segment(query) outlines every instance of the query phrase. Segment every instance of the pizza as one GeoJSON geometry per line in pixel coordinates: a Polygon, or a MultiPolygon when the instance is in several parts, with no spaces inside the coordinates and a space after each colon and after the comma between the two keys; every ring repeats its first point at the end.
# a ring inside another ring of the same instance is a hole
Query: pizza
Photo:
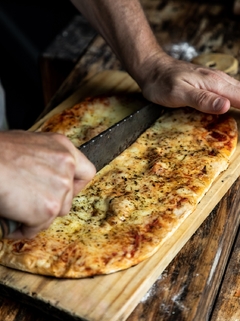
{"type": "Polygon", "coordinates": [[[71,108],[67,109],[60,113],[58,113],[42,124],[38,130],[38,131],[49,132],[55,132],[66,135],[76,147],[78,147],[92,138],[96,136],[116,123],[146,104],[146,102],[139,93],[130,93],[123,95],[113,95],[111,96],[103,95],[95,97],[88,97],[84,100],[71,108]]]}
{"type": "MultiPolygon", "coordinates": [[[[60,278],[81,278],[104,274],[108,274],[129,268],[150,257],[166,242],[181,224],[194,210],[219,174],[227,168],[231,157],[236,147],[238,134],[236,121],[227,114],[223,115],[215,115],[205,114],[190,108],[180,108],[178,109],[166,109],[164,114],[149,128],[127,149],[95,175],[94,179],[73,199],[72,207],[68,215],[56,218],[52,225],[46,230],[41,232],[33,239],[12,240],[6,239],[1,240],[0,263],[6,266],[25,271],[42,275],[48,275],[60,278]]],[[[51,128],[51,121],[48,121],[41,130],[51,128]]],[[[66,125],[70,137],[71,126],[66,125]]],[[[62,129],[62,125],[57,122],[55,126],[62,129]]],[[[75,141],[75,129],[73,139],[75,141]]]]}

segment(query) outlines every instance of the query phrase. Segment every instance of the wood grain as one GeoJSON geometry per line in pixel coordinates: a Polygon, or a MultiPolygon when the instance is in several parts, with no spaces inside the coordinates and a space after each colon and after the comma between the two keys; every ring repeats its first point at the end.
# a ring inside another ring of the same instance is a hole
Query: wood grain
{"type": "MultiPolygon", "coordinates": [[[[211,320],[214,321],[226,321],[224,320],[232,321],[236,321],[240,320],[240,278],[239,274],[240,268],[240,230],[239,230],[234,248],[231,256],[230,261],[225,274],[219,295],[213,313],[211,320]]],[[[231,233],[231,231],[228,232],[231,233]]]]}
{"type": "MultiPolygon", "coordinates": [[[[57,321],[68,321],[68,319],[60,319],[54,316],[56,314],[53,312],[49,313],[47,309],[48,314],[44,312],[38,308],[37,309],[29,304],[24,303],[23,297],[19,298],[19,294],[18,296],[11,293],[6,293],[5,287],[0,287],[1,292],[0,301],[0,321],[57,321]]],[[[69,321],[73,321],[72,317],[69,321]]]]}
{"type": "Polygon", "coordinates": [[[74,94],[81,85],[88,80],[97,73],[104,70],[122,70],[120,63],[116,57],[112,52],[110,48],[106,43],[101,36],[96,36],[92,44],[85,54],[81,58],[76,65],[74,69],[64,83],[60,86],[58,91],[52,98],[38,118],[38,120],[41,119],[54,108],[71,95],[74,94]]]}
{"type": "MultiPolygon", "coordinates": [[[[240,38],[239,34],[240,26],[240,22],[232,17],[232,4],[228,1],[213,1],[209,4],[205,2],[196,1],[164,0],[142,0],[141,3],[151,26],[158,41],[166,52],[172,56],[178,59],[189,61],[196,55],[206,52],[217,52],[230,54],[240,61],[240,50],[239,52],[240,38]]],[[[58,105],[69,96],[74,93],[82,82],[98,72],[105,70],[125,70],[106,42],[98,34],[85,53],[79,60],[74,69],[47,105],[41,114],[38,119],[41,118],[58,105]]]]}
{"type": "MultiPolygon", "coordinates": [[[[211,290],[207,287],[207,275],[210,269],[209,262],[214,262],[214,258],[218,252],[217,244],[221,245],[220,239],[229,240],[231,245],[235,237],[234,233],[238,224],[234,225],[234,219],[227,216],[227,212],[232,206],[238,210],[239,179],[217,207],[200,227],[191,239],[163,273],[156,272],[156,281],[148,293],[141,301],[129,318],[129,321],[142,320],[146,321],[159,320],[187,320],[187,313],[184,307],[190,308],[191,315],[201,320],[201,312],[198,307],[204,308],[204,315],[210,315],[214,301],[209,294],[205,297],[205,292],[213,291],[216,296],[215,289],[211,290]],[[224,228],[218,221],[222,215],[232,222],[234,228],[224,228]],[[217,231],[224,233],[213,238],[210,230],[215,235],[217,231]],[[187,282],[182,270],[186,271],[190,281],[187,282]],[[223,228],[214,231],[214,224],[223,228]],[[198,277],[204,282],[199,284],[198,277]],[[210,246],[213,252],[206,250],[210,246]],[[198,261],[196,253],[200,253],[198,261]],[[205,275],[205,266],[207,266],[206,275],[205,275]]],[[[142,0],[143,6],[152,27],[159,41],[168,53],[179,59],[190,60],[193,55],[205,52],[220,52],[230,54],[240,60],[240,20],[232,16],[232,9],[233,1],[200,1],[142,0]]],[[[88,49],[57,93],[52,99],[45,110],[44,115],[54,108],[77,89],[85,79],[89,79],[95,72],[105,69],[122,69],[121,65],[101,37],[97,36],[94,42],[88,49]]],[[[33,297],[33,303],[29,296],[2,285],[0,297],[0,321],[44,321],[48,320],[55,321],[58,317],[62,320],[68,320],[65,312],[58,310],[53,310],[48,302],[43,305],[33,297]],[[40,312],[35,308],[31,308],[32,304],[48,313],[40,312]],[[8,293],[10,298],[4,298],[8,293]],[[20,299],[25,304],[19,304],[20,299]]],[[[217,302],[212,319],[220,321],[230,320],[235,311],[239,311],[239,302],[231,293],[238,294],[239,284],[239,269],[232,276],[233,266],[239,264],[239,257],[235,255],[239,252],[239,245],[233,251],[217,302]],[[220,320],[220,315],[225,318],[220,320]],[[228,290],[229,284],[232,290],[228,290]]],[[[221,258],[216,267],[216,275],[218,279],[213,282],[211,286],[219,288],[221,281],[221,268],[225,267],[221,258]]],[[[228,254],[226,249],[222,253],[227,261],[228,254]]],[[[70,315],[69,320],[77,320],[70,315]]]]}
{"type": "Polygon", "coordinates": [[[45,50],[41,56],[39,62],[42,80],[43,95],[45,104],[48,103],[67,77],[78,61],[84,54],[87,48],[96,35],[96,31],[92,28],[83,16],[79,15],[73,17],[71,22],[54,40],[45,50]]]}
{"type": "MultiPolygon", "coordinates": [[[[203,224],[192,237],[175,259],[163,272],[150,290],[142,299],[134,311],[126,321],[164,321],[183,320],[185,321],[208,320],[217,294],[221,284],[220,280],[222,279],[234,239],[231,235],[236,235],[240,220],[240,209],[238,205],[240,200],[240,196],[238,192],[240,185],[240,179],[238,179],[231,189],[213,211],[203,224]],[[228,202],[231,198],[232,203],[228,202]]],[[[231,283],[233,285],[239,275],[239,261],[237,267],[231,283]]],[[[229,320],[226,316],[230,316],[229,311],[224,308],[226,318],[221,320],[229,320]]],[[[234,271],[229,265],[229,272],[234,271]]],[[[217,312],[220,307],[217,305],[215,309],[217,312]]],[[[234,287],[236,292],[237,286],[237,282],[234,287]]],[[[234,259],[232,264],[237,263],[234,259]]]]}
{"type": "MultiPolygon", "coordinates": [[[[4,267],[0,267],[0,284],[13,292],[22,294],[22,296],[32,304],[36,303],[37,306],[49,305],[54,309],[80,320],[83,318],[90,321],[104,321],[125,320],[155,281],[199,227],[238,177],[240,173],[240,164],[238,160],[240,156],[240,141],[232,158],[228,169],[219,176],[194,212],[170,235],[164,240],[159,250],[149,259],[130,269],[109,275],[96,277],[91,279],[73,280],[59,280],[12,270],[4,267]]],[[[118,71],[106,71],[96,75],[80,88],[76,94],[70,97],[67,104],[60,106],[60,109],[73,102],[71,98],[82,97],[91,90],[95,94],[92,88],[96,88],[97,92],[111,89],[111,93],[119,89],[129,91],[129,87],[137,89],[138,88],[135,83],[126,73],[118,71]]],[[[215,263],[214,258],[207,255],[205,258],[205,267],[211,268],[215,263]],[[206,257],[209,257],[209,261],[206,261],[206,257]]],[[[240,112],[231,111],[237,121],[240,129],[240,112]]],[[[216,249],[220,246],[216,242],[212,249],[207,245],[208,251],[216,253],[216,249]]],[[[223,232],[223,222],[219,221],[220,227],[215,231],[221,235],[223,232]]],[[[211,289],[209,296],[214,297],[215,293],[212,286],[211,289]]],[[[52,113],[58,111],[58,106],[52,113]]],[[[210,280],[209,285],[214,281],[210,280]]],[[[215,274],[211,278],[214,280],[215,274]]]]}

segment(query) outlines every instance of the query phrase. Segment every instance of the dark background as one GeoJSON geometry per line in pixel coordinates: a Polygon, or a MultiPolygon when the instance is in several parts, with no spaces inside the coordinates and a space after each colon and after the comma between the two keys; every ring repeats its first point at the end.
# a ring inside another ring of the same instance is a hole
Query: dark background
{"type": "Polygon", "coordinates": [[[5,91],[6,99],[7,117],[10,129],[28,129],[34,122],[44,107],[41,80],[39,64],[39,57],[54,39],[69,23],[74,16],[79,13],[69,0],[58,0],[54,1],[36,0],[27,0],[23,1],[15,0],[0,0],[0,78],[5,91]]]}
{"type": "MultiPolygon", "coordinates": [[[[80,14],[69,0],[0,0],[0,79],[3,85],[5,91],[6,97],[7,117],[10,129],[28,129],[33,124],[44,108],[43,94],[39,62],[41,55],[44,51],[61,31],[68,25],[75,15],[80,14]]],[[[226,9],[232,12],[233,0],[221,0],[223,1],[210,0],[213,2],[226,4],[226,9]]],[[[200,3],[207,0],[191,0],[200,3]]]]}

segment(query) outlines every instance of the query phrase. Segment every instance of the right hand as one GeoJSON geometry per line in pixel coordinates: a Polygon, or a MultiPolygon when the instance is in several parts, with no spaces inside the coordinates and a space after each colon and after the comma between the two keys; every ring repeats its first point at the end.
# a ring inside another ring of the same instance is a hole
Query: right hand
{"type": "Polygon", "coordinates": [[[54,219],[58,216],[67,215],[71,207],[73,197],[77,195],[82,188],[92,179],[96,172],[92,163],[63,135],[50,133],[34,133],[17,130],[15,131],[0,132],[0,147],[1,151],[0,164],[0,216],[19,222],[21,225],[19,229],[11,234],[11,238],[32,238],[40,231],[48,228],[54,219]]]}
{"type": "Polygon", "coordinates": [[[217,114],[222,114],[228,111],[231,106],[240,109],[240,82],[223,72],[204,67],[187,62],[175,59],[160,51],[155,54],[152,54],[138,70],[136,76],[145,98],[157,104],[173,108],[189,106],[206,113],[217,114]]]}

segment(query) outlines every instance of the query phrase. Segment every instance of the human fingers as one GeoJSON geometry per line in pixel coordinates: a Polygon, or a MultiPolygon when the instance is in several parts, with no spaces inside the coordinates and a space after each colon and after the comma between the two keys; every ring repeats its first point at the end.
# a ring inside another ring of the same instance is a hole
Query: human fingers
{"type": "Polygon", "coordinates": [[[96,173],[96,171],[95,167],[88,159],[85,155],[78,150],[76,148],[75,154],[76,166],[75,170],[74,183],[73,181],[74,185],[73,195],[76,196],[79,192],[81,190],[92,180],[96,173]]]}
{"type": "Polygon", "coordinates": [[[203,112],[217,114],[224,114],[231,106],[240,108],[240,82],[221,71],[215,71],[190,64],[191,69],[185,68],[183,72],[182,66],[188,67],[188,64],[180,64],[180,67],[177,72],[171,69],[165,80],[165,90],[161,90],[160,94],[158,94],[156,102],[165,106],[172,107],[180,107],[189,106],[203,112]]]}
{"type": "Polygon", "coordinates": [[[69,171],[70,169],[70,174],[72,178],[71,182],[73,190],[72,197],[77,195],[81,189],[83,189],[87,184],[94,176],[96,172],[95,166],[91,163],[85,155],[76,148],[66,136],[60,135],[56,135],[55,139],[57,140],[65,147],[69,154],[68,160],[65,159],[62,170],[63,172],[66,168],[66,164],[68,163],[69,171]]]}
{"type": "Polygon", "coordinates": [[[47,201],[47,196],[45,199],[45,207],[40,205],[41,211],[38,207],[39,215],[37,216],[29,217],[29,214],[25,219],[14,232],[9,235],[8,238],[16,239],[23,238],[32,238],[42,231],[47,229],[52,223],[56,218],[58,216],[63,216],[69,213],[70,209],[72,205],[72,200],[73,196],[72,189],[68,189],[64,196],[59,197],[56,195],[51,195],[52,199],[47,201]]]}
{"type": "Polygon", "coordinates": [[[6,195],[0,198],[0,203],[3,216],[21,223],[21,228],[14,235],[31,237],[43,229],[48,228],[49,224],[58,216],[62,216],[68,214],[72,204],[72,197],[91,179],[95,172],[93,165],[81,154],[65,136],[57,134],[50,135],[32,134],[21,132],[14,132],[4,135],[1,145],[6,152],[1,159],[0,165],[2,182],[6,182],[1,185],[0,195],[6,195]],[[75,190],[76,180],[81,182],[80,183],[77,191],[75,190]],[[13,177],[14,181],[8,178],[13,177]],[[25,144],[21,144],[24,140],[25,144]],[[11,193],[7,192],[11,189],[11,193]],[[17,209],[15,204],[18,204],[17,209]],[[16,149],[19,151],[17,154],[16,149]]]}
{"type": "Polygon", "coordinates": [[[229,99],[226,98],[214,93],[207,90],[200,89],[194,88],[190,88],[192,89],[188,91],[186,95],[185,101],[186,105],[194,108],[200,111],[207,113],[218,114],[222,114],[228,111],[230,107],[230,103],[229,99]]]}
{"type": "Polygon", "coordinates": [[[63,216],[69,213],[72,203],[73,197],[77,195],[87,184],[94,176],[96,172],[94,165],[87,159],[87,157],[74,146],[69,139],[62,135],[56,135],[55,138],[57,140],[65,147],[68,152],[63,159],[62,165],[58,160],[58,166],[62,173],[66,170],[67,174],[66,178],[61,180],[62,189],[63,193],[61,198],[62,200],[61,205],[58,212],[56,216],[63,216]]]}
{"type": "Polygon", "coordinates": [[[40,232],[47,229],[52,223],[53,222],[53,218],[52,218],[46,222],[42,223],[44,224],[39,225],[29,226],[25,224],[21,224],[17,229],[6,237],[6,238],[11,239],[21,239],[26,238],[30,239],[34,237],[40,232]]]}
{"type": "Polygon", "coordinates": [[[61,194],[58,197],[59,202],[56,205],[56,198],[54,203],[50,199],[50,203],[48,206],[51,210],[51,212],[55,211],[54,212],[53,216],[63,216],[69,213],[72,203],[73,197],[77,195],[81,189],[83,189],[86,185],[94,176],[96,172],[94,165],[88,160],[86,156],[82,153],[73,145],[69,139],[62,135],[56,135],[55,138],[57,140],[66,148],[67,153],[64,153],[64,158],[59,154],[60,159],[57,158],[55,166],[57,165],[60,171],[63,175],[60,180],[61,181],[57,180],[57,186],[55,182],[56,190],[55,188],[57,194],[61,194]],[[54,206],[59,205],[61,206],[54,206]]]}
{"type": "Polygon", "coordinates": [[[65,146],[69,151],[73,157],[74,159],[74,179],[77,180],[82,181],[83,187],[93,178],[96,173],[96,171],[95,167],[85,155],[71,143],[69,139],[68,140],[65,136],[59,135],[58,134],[57,139],[60,139],[62,144],[66,145],[65,146]]]}
{"type": "Polygon", "coordinates": [[[229,109],[230,105],[237,108],[240,108],[240,82],[232,77],[221,71],[216,70],[212,70],[205,68],[200,67],[196,69],[196,79],[191,84],[193,88],[199,89],[202,91],[190,91],[191,95],[197,94],[197,97],[192,97],[195,102],[196,106],[191,106],[203,111],[204,107],[201,103],[201,101],[206,104],[206,108],[207,112],[216,113],[224,113],[229,109]]]}
{"type": "Polygon", "coordinates": [[[193,107],[198,110],[209,113],[218,114],[222,114],[226,112],[232,106],[240,109],[240,82],[233,78],[223,72],[216,70],[217,71],[210,70],[206,68],[198,68],[196,71],[198,72],[196,81],[191,82],[187,82],[185,90],[183,92],[184,97],[183,99],[187,105],[193,107]]]}

